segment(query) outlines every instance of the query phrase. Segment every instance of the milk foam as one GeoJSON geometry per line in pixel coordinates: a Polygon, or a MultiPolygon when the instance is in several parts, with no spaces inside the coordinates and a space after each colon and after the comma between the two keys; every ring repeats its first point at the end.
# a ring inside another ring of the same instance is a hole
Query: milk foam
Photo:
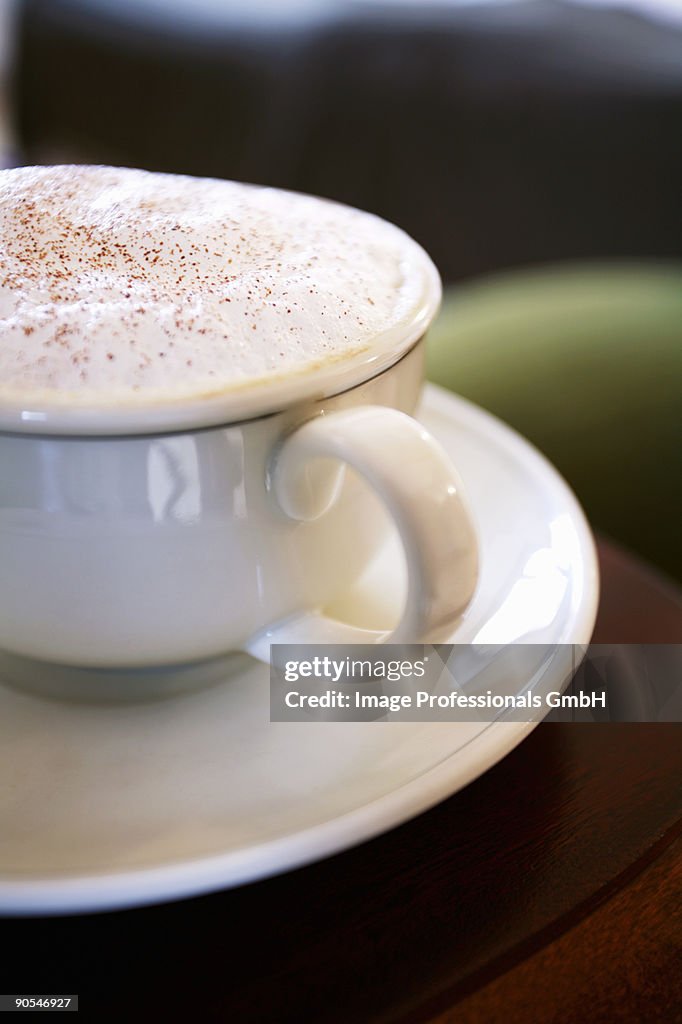
{"type": "Polygon", "coordinates": [[[152,396],[174,397],[219,393],[277,376],[315,370],[318,365],[363,351],[376,336],[410,319],[422,296],[425,254],[404,232],[370,215],[310,197],[230,182],[151,173],[132,169],[75,166],[0,170],[0,397],[29,397],[58,402],[143,402],[152,396]]]}

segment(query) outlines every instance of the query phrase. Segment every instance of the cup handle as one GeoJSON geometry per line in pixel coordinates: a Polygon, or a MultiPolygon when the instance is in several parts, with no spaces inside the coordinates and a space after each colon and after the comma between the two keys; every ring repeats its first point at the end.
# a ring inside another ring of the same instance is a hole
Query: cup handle
{"type": "Polygon", "coordinates": [[[406,555],[408,575],[407,597],[401,619],[394,631],[367,630],[334,620],[317,611],[296,614],[269,626],[251,638],[245,649],[260,661],[270,661],[270,644],[361,643],[435,643],[445,641],[475,591],[478,567],[477,543],[472,521],[461,492],[461,483],[444,450],[420,423],[398,410],[380,406],[365,406],[318,415],[293,431],[275,451],[267,483],[284,513],[295,520],[308,521],[322,516],[334,501],[343,473],[331,477],[318,460],[336,459],[351,466],[371,484],[395,521],[406,555]]]}

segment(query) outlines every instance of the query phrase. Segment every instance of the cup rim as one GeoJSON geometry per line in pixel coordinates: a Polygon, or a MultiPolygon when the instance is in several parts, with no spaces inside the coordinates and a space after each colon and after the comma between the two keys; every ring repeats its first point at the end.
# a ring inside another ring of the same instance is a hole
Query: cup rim
{"type": "Polygon", "coordinates": [[[28,435],[95,436],[125,436],[184,431],[239,423],[269,416],[301,403],[317,401],[343,393],[372,379],[396,364],[420,341],[439,309],[442,297],[441,279],[435,265],[423,248],[411,239],[422,280],[419,301],[402,322],[375,336],[365,347],[346,356],[340,355],[323,366],[306,367],[279,377],[269,377],[199,397],[151,398],[144,404],[123,403],[107,405],[54,403],[48,404],[26,400],[13,402],[0,399],[0,433],[28,435]]]}

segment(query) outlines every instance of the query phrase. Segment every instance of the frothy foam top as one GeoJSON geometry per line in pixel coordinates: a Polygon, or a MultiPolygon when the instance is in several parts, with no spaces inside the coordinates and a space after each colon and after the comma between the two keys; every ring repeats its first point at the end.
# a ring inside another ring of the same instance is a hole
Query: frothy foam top
{"type": "Polygon", "coordinates": [[[67,166],[0,170],[0,397],[47,402],[143,404],[153,398],[176,398],[228,392],[271,378],[304,372],[364,350],[374,338],[410,319],[423,296],[426,255],[404,232],[371,215],[306,196],[230,182],[105,167],[67,166]]]}

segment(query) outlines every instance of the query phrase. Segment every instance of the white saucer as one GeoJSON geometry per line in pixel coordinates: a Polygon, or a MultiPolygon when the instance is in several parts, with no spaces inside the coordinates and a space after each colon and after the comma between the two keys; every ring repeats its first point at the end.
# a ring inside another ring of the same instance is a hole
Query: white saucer
{"type": "MultiPolygon", "coordinates": [[[[0,687],[0,910],[12,914],[90,911],[155,902],[238,885],[332,854],[401,823],[455,792],[502,758],[534,727],[526,723],[269,722],[268,670],[246,659],[241,673],[209,689],[140,705],[69,705],[0,687]]],[[[574,496],[551,466],[525,441],[491,416],[437,388],[427,388],[420,418],[449,451],[462,477],[480,532],[482,568],[479,590],[452,642],[587,644],[594,624],[598,592],[597,564],[591,534],[574,496]]],[[[401,563],[389,540],[354,599],[355,615],[390,615],[385,599],[399,600],[401,563]]]]}

